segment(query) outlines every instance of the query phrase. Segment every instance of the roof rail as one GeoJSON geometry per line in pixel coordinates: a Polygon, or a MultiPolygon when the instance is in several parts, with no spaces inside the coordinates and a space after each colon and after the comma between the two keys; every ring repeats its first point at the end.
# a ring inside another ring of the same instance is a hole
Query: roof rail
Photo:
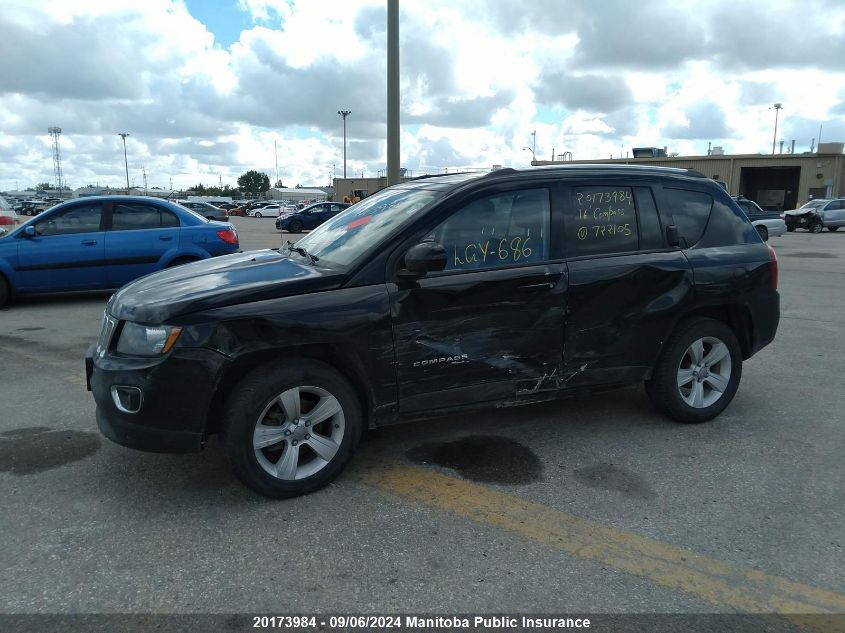
{"type": "Polygon", "coordinates": [[[504,168],[493,170],[481,176],[482,178],[486,177],[490,177],[496,175],[506,174],[519,173],[516,169],[508,167],[504,168]]]}

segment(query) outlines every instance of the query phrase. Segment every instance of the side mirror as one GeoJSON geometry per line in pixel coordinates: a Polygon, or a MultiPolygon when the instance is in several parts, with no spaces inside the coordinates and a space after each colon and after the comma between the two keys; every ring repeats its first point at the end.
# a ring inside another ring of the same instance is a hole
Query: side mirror
{"type": "Polygon", "coordinates": [[[23,234],[23,236],[27,238],[33,238],[37,236],[37,233],[35,227],[31,225],[24,227],[23,234]]]}
{"type": "Polygon", "coordinates": [[[676,247],[680,246],[680,238],[678,230],[675,225],[670,225],[666,227],[666,238],[667,242],[670,247],[676,247]]]}
{"type": "Polygon", "coordinates": [[[410,248],[406,253],[404,258],[405,268],[400,272],[400,276],[417,277],[425,276],[428,272],[441,271],[445,269],[447,262],[447,256],[445,248],[439,243],[431,241],[425,241],[410,248]]]}

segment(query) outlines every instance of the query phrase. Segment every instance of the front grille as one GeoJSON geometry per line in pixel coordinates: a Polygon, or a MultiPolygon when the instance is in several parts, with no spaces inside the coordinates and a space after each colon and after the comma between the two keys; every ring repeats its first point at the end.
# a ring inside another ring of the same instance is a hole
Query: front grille
{"type": "Polygon", "coordinates": [[[96,350],[96,357],[100,358],[104,357],[110,346],[112,338],[118,322],[113,318],[104,312],[102,321],[100,334],[98,340],[96,350]]]}

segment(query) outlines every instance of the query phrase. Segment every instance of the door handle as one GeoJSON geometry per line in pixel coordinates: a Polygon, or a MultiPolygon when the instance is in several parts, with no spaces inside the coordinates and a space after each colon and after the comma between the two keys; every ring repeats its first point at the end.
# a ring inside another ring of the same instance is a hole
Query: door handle
{"type": "Polygon", "coordinates": [[[95,245],[97,244],[97,240],[87,239],[86,240],[82,240],[81,244],[86,246],[95,245]]]}
{"type": "Polygon", "coordinates": [[[164,241],[172,241],[172,236],[159,236],[159,240],[164,241]]]}
{"type": "Polygon", "coordinates": [[[552,288],[555,286],[555,282],[543,282],[531,284],[525,284],[517,287],[521,290],[526,290],[542,288],[552,288]]]}

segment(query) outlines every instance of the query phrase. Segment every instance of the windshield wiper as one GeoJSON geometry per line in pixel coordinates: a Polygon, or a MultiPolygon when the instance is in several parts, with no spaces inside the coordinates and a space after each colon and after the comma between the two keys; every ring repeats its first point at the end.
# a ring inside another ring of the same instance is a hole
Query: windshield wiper
{"type": "Polygon", "coordinates": [[[303,247],[297,247],[294,243],[287,239],[287,247],[289,251],[295,252],[300,255],[308,258],[314,263],[319,262],[319,257],[310,253],[303,247]]]}

